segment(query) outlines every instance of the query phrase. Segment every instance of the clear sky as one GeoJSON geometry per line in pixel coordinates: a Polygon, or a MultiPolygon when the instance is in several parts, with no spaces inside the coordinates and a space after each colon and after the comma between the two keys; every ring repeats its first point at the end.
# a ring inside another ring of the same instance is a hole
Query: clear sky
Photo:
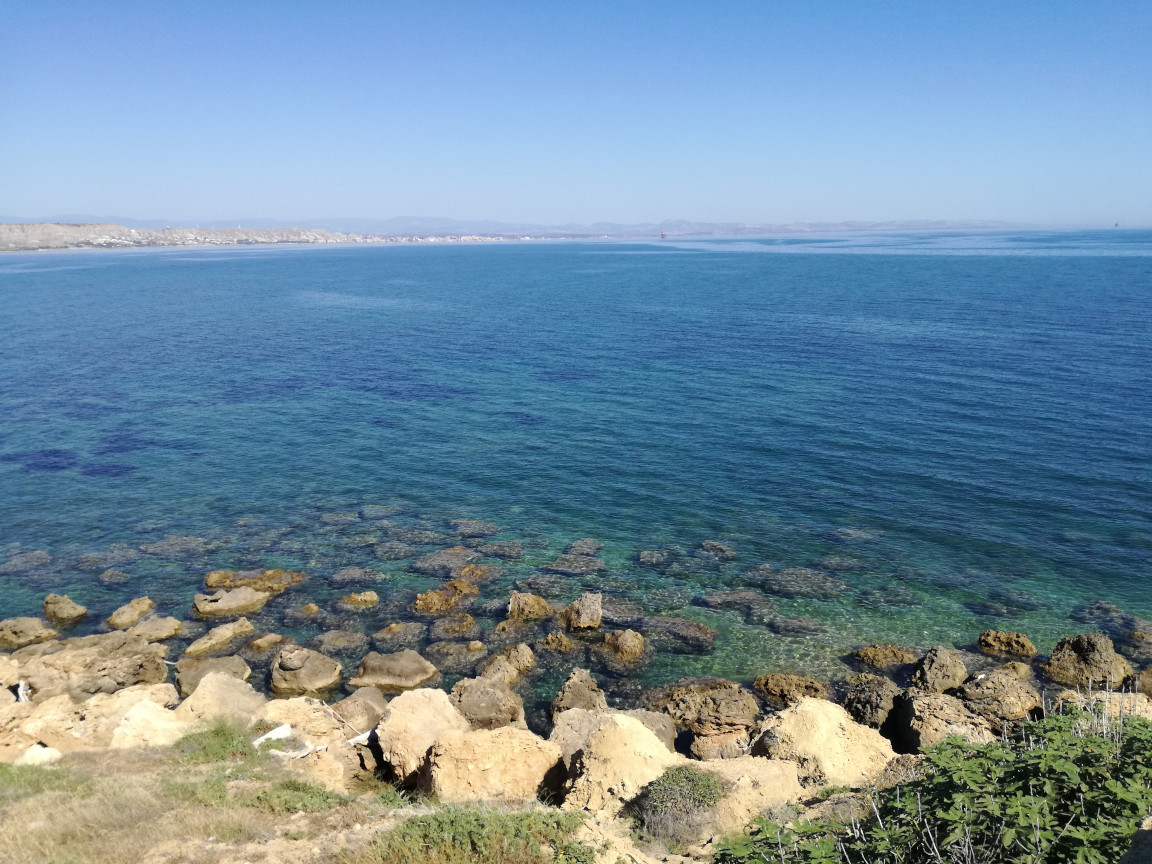
{"type": "Polygon", "coordinates": [[[1152,225],[1152,2],[1041,0],[710,2],[409,2],[173,2],[0,0],[0,215],[31,217],[68,213],[168,219],[381,217],[426,215],[538,222],[697,220],[759,222],[910,219],[990,219],[1037,223],[1152,225]]]}

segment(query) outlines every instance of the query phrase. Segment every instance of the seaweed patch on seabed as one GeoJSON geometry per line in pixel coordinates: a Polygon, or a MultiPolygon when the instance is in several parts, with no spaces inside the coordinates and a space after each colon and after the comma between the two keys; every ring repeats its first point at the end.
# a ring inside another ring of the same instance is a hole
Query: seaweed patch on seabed
{"type": "Polygon", "coordinates": [[[111,478],[124,476],[137,470],[136,466],[118,463],[99,462],[95,463],[87,463],[81,467],[80,472],[83,476],[92,477],[106,477],[111,478]]]}
{"type": "Polygon", "coordinates": [[[68,470],[77,466],[80,460],[79,455],[71,450],[52,448],[1,455],[0,462],[20,464],[23,473],[54,472],[68,470]]]}

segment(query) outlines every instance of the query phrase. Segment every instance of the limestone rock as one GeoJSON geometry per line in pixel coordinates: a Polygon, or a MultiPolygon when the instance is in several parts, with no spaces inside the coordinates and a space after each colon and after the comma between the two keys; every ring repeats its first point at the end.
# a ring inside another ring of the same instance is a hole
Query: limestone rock
{"type": "Polygon", "coordinates": [[[554,613],[554,609],[548,601],[534,594],[512,591],[507,608],[507,618],[512,619],[528,620],[550,618],[554,613]]]}
{"type": "Polygon", "coordinates": [[[605,634],[604,641],[600,646],[596,646],[598,655],[613,669],[625,669],[639,664],[646,657],[646,645],[643,636],[639,633],[630,629],[622,631],[612,631],[605,634]]]}
{"type": "Polygon", "coordinates": [[[271,668],[271,688],[274,693],[281,695],[308,695],[320,693],[334,688],[339,684],[341,668],[338,662],[318,652],[298,646],[290,646],[281,650],[273,662],[271,668]]]}
{"type": "Polygon", "coordinates": [[[1035,657],[1038,652],[1028,636],[1022,633],[991,630],[985,630],[979,636],[977,645],[980,652],[992,656],[1010,656],[1028,658],[1035,657]]]}
{"type": "Polygon", "coordinates": [[[223,722],[246,729],[255,722],[258,712],[267,700],[248,683],[230,672],[208,671],[202,677],[191,694],[176,709],[176,714],[191,722],[210,723],[223,722]]]}
{"type": "Polygon", "coordinates": [[[155,604],[150,598],[146,597],[136,598],[115,610],[107,620],[108,625],[113,629],[125,630],[138,623],[143,616],[155,609],[155,604]]]}
{"type": "Polygon", "coordinates": [[[478,552],[463,546],[458,546],[436,551],[424,556],[413,563],[410,568],[416,572],[434,576],[446,577],[454,570],[475,562],[480,556],[478,552]]]}
{"type": "Polygon", "coordinates": [[[141,701],[131,707],[113,731],[109,747],[115,749],[170,746],[182,737],[192,731],[195,723],[151,701],[141,701]]]}
{"type": "Polygon", "coordinates": [[[441,673],[450,675],[459,674],[471,674],[476,667],[488,654],[487,648],[483,642],[475,640],[470,642],[456,641],[445,641],[428,644],[421,652],[441,673]]]}
{"type": "Polygon", "coordinates": [[[558,653],[569,653],[576,650],[577,646],[575,642],[563,632],[558,631],[549,634],[544,639],[537,643],[538,648],[558,653]]]}
{"type": "Polygon", "coordinates": [[[312,647],[324,654],[341,654],[353,652],[359,652],[368,647],[369,640],[367,636],[358,632],[346,630],[331,630],[317,635],[311,642],[312,647]]]}
{"type": "Polygon", "coordinates": [[[1125,680],[1134,673],[1128,661],[1116,653],[1111,639],[1104,634],[1082,634],[1061,639],[1054,649],[1048,662],[1043,665],[1043,671],[1052,681],[1069,686],[1120,687],[1125,680]]]}
{"type": "Polygon", "coordinates": [[[968,678],[968,671],[957,651],[938,646],[929,650],[917,664],[912,677],[913,686],[928,691],[941,693],[958,687],[968,678]]]}
{"type": "Polygon", "coordinates": [[[357,734],[372,730],[387,711],[387,700],[380,690],[374,687],[364,687],[356,690],[353,694],[331,706],[332,710],[357,734]]]}
{"type": "Polygon", "coordinates": [[[523,548],[520,541],[498,541],[479,546],[480,551],[484,556],[506,559],[520,559],[523,555],[523,548]]]}
{"type": "Polygon", "coordinates": [[[58,761],[63,757],[62,753],[54,748],[48,747],[38,743],[34,743],[11,763],[16,766],[45,766],[58,761]]]}
{"type": "MultiPolygon", "coordinates": [[[[116,730],[133,709],[141,703],[149,703],[161,710],[176,703],[177,697],[174,687],[165,684],[131,686],[112,694],[99,693],[79,703],[65,692],[30,704],[17,704],[17,708],[25,709],[25,714],[17,720],[18,732],[30,739],[64,752],[86,749],[100,749],[110,747],[116,730]]],[[[146,716],[160,716],[148,709],[142,709],[146,716]]],[[[150,724],[145,720],[138,725],[147,728],[150,724]]],[[[134,716],[141,716],[139,710],[134,716]]]]}
{"type": "Polygon", "coordinates": [[[989,721],[994,733],[1000,734],[1013,723],[1038,716],[1042,711],[1042,700],[1036,689],[1009,671],[1001,669],[975,675],[966,680],[957,693],[969,710],[989,721]]]}
{"type": "Polygon", "coordinates": [[[472,803],[477,801],[496,800],[518,801],[534,800],[547,774],[560,763],[560,749],[556,745],[537,736],[525,728],[506,726],[495,729],[444,734],[432,747],[428,759],[428,771],[423,774],[425,791],[448,803],[472,803]]]}
{"type": "Polygon", "coordinates": [[[894,699],[901,692],[899,687],[888,678],[869,674],[860,674],[849,679],[850,689],[844,701],[844,708],[856,722],[878,729],[883,726],[893,707],[894,699]]]}
{"type": "Polygon", "coordinates": [[[439,619],[432,624],[429,629],[429,638],[436,641],[455,640],[461,640],[470,641],[479,637],[483,631],[472,616],[467,614],[445,616],[439,619]]]}
{"type": "Polygon", "coordinates": [[[423,688],[404,692],[393,699],[389,705],[387,714],[376,729],[380,757],[385,765],[390,766],[397,780],[401,782],[414,781],[416,773],[425,762],[429,749],[442,737],[451,732],[465,733],[471,729],[468,721],[457,710],[446,693],[438,689],[423,688]]]}
{"type": "Polygon", "coordinates": [[[732,561],[737,557],[737,553],[731,546],[712,540],[707,540],[700,544],[700,550],[705,553],[713,556],[721,561],[732,561]]]}
{"type": "Polygon", "coordinates": [[[608,709],[606,697],[591,674],[587,669],[575,668],[552,702],[551,709],[553,719],[562,712],[575,708],[597,711],[608,709]]]}
{"type": "Polygon", "coordinates": [[[686,763],[683,758],[669,751],[655,735],[636,719],[615,713],[603,713],[598,715],[582,749],[573,755],[562,810],[585,810],[615,815],[647,785],[673,765],[686,763]]]}
{"type": "Polygon", "coordinates": [[[0,655],[0,689],[16,686],[20,680],[18,663],[7,655],[0,655]]]}
{"type": "Polygon", "coordinates": [[[653,616],[645,620],[642,629],[646,637],[661,640],[668,650],[676,651],[703,652],[713,651],[720,632],[710,626],[681,617],[669,616],[653,616]]]}
{"type": "MultiPolygon", "coordinates": [[[[281,645],[288,640],[283,635],[275,633],[266,633],[246,643],[246,649],[250,652],[257,655],[266,653],[281,645]]],[[[245,622],[246,619],[239,619],[245,622]]]]}
{"type": "Polygon", "coordinates": [[[461,579],[475,583],[498,578],[506,573],[502,568],[491,565],[484,565],[472,563],[452,570],[450,574],[453,579],[461,579]]]}
{"type": "Polygon", "coordinates": [[[195,615],[200,618],[214,618],[236,616],[258,611],[265,605],[272,595],[266,592],[260,592],[246,586],[230,590],[222,588],[211,595],[195,594],[193,601],[195,615]]]}
{"type": "Polygon", "coordinates": [[[205,578],[205,586],[210,589],[232,589],[247,587],[259,592],[275,595],[281,593],[289,588],[302,582],[307,578],[305,573],[281,569],[243,571],[219,570],[209,572],[205,578]]]}
{"type": "Polygon", "coordinates": [[[451,690],[451,699],[459,711],[469,722],[473,729],[493,729],[510,725],[523,724],[525,716],[522,697],[510,690],[502,681],[482,678],[466,678],[459,681],[451,690]]]}
{"type": "Polygon", "coordinates": [[[669,715],[642,709],[630,709],[614,712],[636,719],[652,732],[669,750],[675,752],[676,728],[675,723],[669,715]]]}
{"type": "Polygon", "coordinates": [[[509,687],[515,686],[519,680],[536,666],[535,656],[530,647],[524,644],[519,644],[504,648],[490,659],[483,667],[481,677],[503,681],[509,687]]]}
{"type": "Polygon", "coordinates": [[[826,700],[806,698],[766,719],[760,729],[760,736],[753,747],[753,754],[794,762],[798,765],[801,779],[808,784],[821,786],[838,785],[853,787],[863,786],[879,776],[895,754],[889,742],[875,730],[854,722],[842,707],[826,700]]]}
{"type": "Polygon", "coordinates": [[[376,591],[368,590],[368,591],[351,593],[343,597],[340,602],[342,605],[354,609],[362,609],[371,608],[379,604],[379,596],[376,591]]]}
{"type": "Polygon", "coordinates": [[[27,681],[37,700],[67,693],[79,700],[96,693],[112,693],[132,685],[164,682],[168,676],[164,660],[167,648],[121,632],[116,632],[31,645],[13,653],[12,658],[19,664],[21,678],[27,681]]]}
{"type": "Polygon", "coordinates": [[[606,568],[606,564],[602,561],[585,555],[567,554],[560,555],[557,559],[541,568],[544,571],[574,576],[584,576],[596,573],[606,568]]]}
{"type": "Polygon", "coordinates": [[[974,744],[983,744],[996,740],[990,723],[967,709],[962,701],[952,696],[912,689],[897,695],[886,729],[897,752],[912,753],[939,743],[949,735],[955,735],[974,744]]]}
{"type": "Polygon", "coordinates": [[[593,629],[597,628],[601,625],[602,617],[602,594],[596,593],[583,593],[581,597],[564,609],[561,615],[567,629],[571,631],[593,629]]]}
{"type": "Polygon", "coordinates": [[[879,669],[883,669],[915,663],[919,655],[913,650],[889,643],[878,643],[859,648],[853,651],[851,655],[854,659],[866,666],[879,669]]]}
{"type": "Polygon", "coordinates": [[[798,777],[798,766],[793,762],[749,756],[742,756],[734,759],[708,763],[706,770],[719,776],[729,790],[707,813],[705,824],[706,834],[699,839],[704,840],[711,836],[738,835],[756,817],[768,812],[781,810],[806,795],[798,777]]]}
{"type": "Polygon", "coordinates": [[[693,738],[689,750],[691,755],[700,761],[723,760],[738,758],[747,754],[751,741],[749,730],[734,730],[704,735],[697,735],[693,738]]]}
{"type": "Polygon", "coordinates": [[[148,616],[142,619],[126,631],[130,636],[138,636],[148,642],[158,642],[165,641],[179,635],[183,632],[183,624],[178,619],[171,617],[148,616]]]}
{"type": "Polygon", "coordinates": [[[414,650],[407,649],[391,654],[382,654],[372,651],[362,659],[357,675],[348,681],[348,687],[374,687],[386,694],[399,693],[418,688],[427,684],[436,684],[440,678],[440,673],[437,668],[414,650]]]}
{"type": "Polygon", "coordinates": [[[396,651],[404,648],[415,647],[422,643],[427,635],[428,629],[427,625],[416,622],[396,622],[386,626],[372,635],[371,640],[374,648],[385,653],[396,651]]]}
{"type": "Polygon", "coordinates": [[[44,601],[44,613],[49,622],[63,627],[72,626],[85,618],[88,612],[87,608],[74,602],[66,595],[53,594],[48,594],[44,601]]]}
{"type": "Polygon", "coordinates": [[[778,706],[786,706],[796,704],[805,698],[827,699],[829,694],[827,686],[809,676],[781,673],[771,673],[759,677],[753,683],[753,689],[761,695],[765,700],[778,706]]]}
{"type": "Polygon", "coordinates": [[[47,627],[41,619],[30,617],[21,617],[0,621],[0,649],[7,650],[15,650],[54,639],[57,635],[57,631],[47,627]]]}
{"type": "Polygon", "coordinates": [[[669,714],[678,726],[689,729],[699,735],[718,734],[735,731],[746,731],[753,726],[759,711],[759,706],[754,696],[734,682],[716,678],[686,678],[653,690],[647,696],[647,708],[669,714]]]}
{"type": "Polygon", "coordinates": [[[187,697],[193,693],[202,679],[209,673],[220,673],[247,683],[251,677],[251,669],[242,658],[235,656],[225,657],[184,657],[176,664],[176,685],[181,695],[187,697]]]}
{"type": "Polygon", "coordinates": [[[414,605],[416,613],[422,615],[437,616],[446,614],[463,604],[475,598],[480,592],[474,583],[466,579],[455,579],[445,583],[439,587],[418,595],[414,605]]]}
{"type": "Polygon", "coordinates": [[[604,544],[591,538],[581,538],[570,544],[565,550],[565,554],[590,557],[596,555],[604,548],[604,544]]]}
{"type": "Polygon", "coordinates": [[[254,627],[247,619],[242,617],[234,621],[214,627],[205,634],[191,643],[185,650],[185,656],[199,656],[226,650],[236,640],[254,632],[254,627]]]}
{"type": "Polygon", "coordinates": [[[1058,704],[1063,705],[1069,704],[1097,714],[1105,713],[1112,717],[1131,716],[1140,717],[1152,722],[1152,699],[1142,693],[1091,692],[1087,693],[1066,690],[1059,693],[1057,697],[1058,704]]]}

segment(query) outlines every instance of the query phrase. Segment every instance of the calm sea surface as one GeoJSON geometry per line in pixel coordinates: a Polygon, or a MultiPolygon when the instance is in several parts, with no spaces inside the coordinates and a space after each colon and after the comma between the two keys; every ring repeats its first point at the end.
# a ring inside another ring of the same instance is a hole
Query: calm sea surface
{"type": "Polygon", "coordinates": [[[642,676],[649,682],[705,672],[743,679],[774,669],[837,674],[845,650],[869,641],[970,644],[984,627],[1025,630],[1043,647],[1084,627],[1068,617],[1091,601],[1107,600],[1136,615],[1152,616],[1152,232],[818,236],[755,240],[16,253],[0,257],[0,617],[37,614],[45,592],[62,591],[93,609],[86,633],[121,602],[147,592],[165,613],[184,617],[207,569],[282,566],[307,570],[311,579],[270,604],[256,624],[305,639],[333,625],[368,633],[404,616],[413,595],[438,581],[407,572],[412,559],[379,560],[380,544],[408,539],[414,556],[451,544],[449,519],[478,518],[501,526],[494,540],[521,540],[526,554],[483,588],[474,614],[488,627],[517,582],[557,601],[598,589],[632,615],[685,617],[720,630],[715,652],[660,653],[642,676]],[[538,569],[581,536],[603,541],[607,571],[590,577],[539,577],[538,569]],[[753,613],[700,606],[703,594],[738,589],[756,590],[767,601],[753,613]],[[382,606],[354,616],[332,612],[336,597],[368,586],[380,591],[382,606]],[[746,572],[760,564],[820,571],[787,576],[799,587],[767,589],[746,572]],[[332,584],[330,574],[349,565],[377,569],[390,579],[332,584]],[[707,539],[730,545],[738,557],[725,562],[698,550],[707,539]],[[315,623],[290,615],[308,599],[327,610],[315,623]],[[670,553],[660,569],[638,564],[642,549],[670,553]],[[138,548],[172,536],[196,538],[147,553],[138,548]]]}

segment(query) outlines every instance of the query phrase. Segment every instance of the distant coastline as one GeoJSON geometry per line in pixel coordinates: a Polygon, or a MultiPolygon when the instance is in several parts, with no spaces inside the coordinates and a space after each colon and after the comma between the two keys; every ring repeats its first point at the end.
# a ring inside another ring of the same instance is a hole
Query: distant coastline
{"type": "Polygon", "coordinates": [[[469,235],[409,236],[383,236],[334,232],[320,229],[283,228],[263,229],[221,228],[182,228],[142,229],[102,223],[78,224],[52,223],[32,223],[28,224],[0,224],[0,252],[39,251],[93,248],[126,248],[300,244],[321,244],[325,245],[433,242],[487,242],[509,239],[501,236],[469,235]]]}

